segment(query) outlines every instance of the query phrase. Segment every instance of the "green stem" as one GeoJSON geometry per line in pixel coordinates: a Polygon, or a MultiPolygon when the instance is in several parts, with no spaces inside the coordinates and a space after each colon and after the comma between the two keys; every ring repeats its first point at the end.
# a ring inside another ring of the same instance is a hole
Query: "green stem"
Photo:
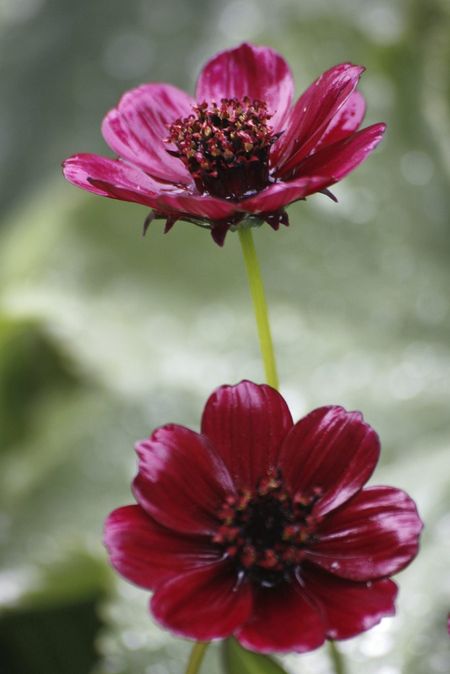
{"type": "Polygon", "coordinates": [[[329,641],[329,646],[330,656],[333,664],[334,670],[336,674],[346,674],[346,668],[345,670],[344,660],[341,654],[337,648],[334,641],[329,641]]]}
{"type": "Polygon", "coordinates": [[[250,291],[253,303],[258,332],[260,348],[264,366],[266,380],[269,385],[276,389],[279,389],[279,383],[269,322],[267,306],[261,274],[252,234],[251,228],[243,228],[238,230],[245,263],[250,291]]]}
{"type": "MultiPolygon", "coordinates": [[[[249,286],[252,299],[257,326],[261,353],[264,365],[265,374],[267,383],[276,389],[280,388],[279,383],[273,347],[267,307],[262,279],[251,228],[247,227],[238,230],[246,268],[249,286]]],[[[344,660],[334,642],[329,641],[329,650],[335,674],[346,674],[344,660]]],[[[186,674],[195,674],[196,669],[188,669],[186,674]]]]}
{"type": "Polygon", "coordinates": [[[196,642],[193,647],[190,656],[188,664],[186,669],[185,674],[196,674],[198,673],[206,651],[209,645],[209,642],[196,642]]]}

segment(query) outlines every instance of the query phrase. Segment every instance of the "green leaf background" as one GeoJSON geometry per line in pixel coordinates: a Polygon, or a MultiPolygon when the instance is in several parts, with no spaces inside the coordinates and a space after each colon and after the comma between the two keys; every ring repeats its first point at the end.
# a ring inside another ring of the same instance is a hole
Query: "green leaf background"
{"type": "MultiPolygon", "coordinates": [[[[296,418],[318,405],[335,402],[361,410],[382,436],[383,459],[373,481],[406,488],[417,501],[426,526],[419,558],[397,578],[401,588],[397,616],[341,646],[353,674],[440,674],[450,669],[446,625],[448,605],[450,341],[449,272],[449,4],[443,0],[386,2],[362,0],[257,2],[172,0],[118,3],[59,0],[5,0],[0,6],[0,68],[3,92],[0,108],[0,505],[0,672],[17,674],[176,674],[182,671],[190,645],[160,630],[149,618],[147,594],[112,575],[101,542],[104,518],[112,508],[132,501],[129,486],[135,467],[133,444],[159,424],[172,421],[197,428],[204,400],[216,385],[263,377],[238,241],[232,233],[222,250],[215,246],[207,233],[181,222],[165,237],[158,222],[141,238],[145,209],[84,194],[62,181],[59,162],[74,151],[109,153],[99,135],[100,119],[126,89],[148,80],[170,81],[191,90],[202,61],[216,51],[246,39],[274,46],[290,60],[299,91],[328,66],[347,59],[368,66],[361,85],[369,104],[366,122],[388,121],[388,133],[379,151],[335,189],[338,205],[319,195],[290,208],[291,227],[275,233],[264,227],[255,232],[268,294],[283,391],[296,418]]],[[[310,654],[285,656],[282,667],[292,674],[324,674],[330,670],[325,649],[310,654]]],[[[229,672],[277,671],[230,642],[226,647],[229,672]]],[[[224,667],[219,645],[209,649],[203,671],[216,674],[224,667]]]]}

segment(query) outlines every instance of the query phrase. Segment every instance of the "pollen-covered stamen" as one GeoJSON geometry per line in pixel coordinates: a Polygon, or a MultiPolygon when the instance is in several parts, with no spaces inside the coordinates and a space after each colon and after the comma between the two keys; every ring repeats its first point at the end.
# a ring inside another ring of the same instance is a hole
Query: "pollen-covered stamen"
{"type": "Polygon", "coordinates": [[[317,520],[313,513],[313,507],[321,494],[321,489],[316,489],[311,492],[291,494],[284,486],[280,471],[270,470],[266,476],[260,480],[254,491],[244,490],[236,496],[229,496],[218,513],[222,523],[214,538],[214,542],[221,544],[226,555],[234,561],[239,571],[263,586],[273,586],[290,578],[293,572],[303,559],[305,546],[312,541],[317,524],[317,520]]]}
{"type": "Polygon", "coordinates": [[[167,141],[175,146],[177,150],[167,150],[173,155],[181,159],[193,177],[199,191],[223,198],[237,200],[260,191],[270,183],[269,166],[269,154],[271,145],[276,141],[279,135],[273,133],[268,121],[271,117],[264,102],[245,97],[241,100],[236,98],[222,99],[219,104],[204,102],[193,107],[193,113],[186,118],[177,120],[170,126],[167,141]]]}

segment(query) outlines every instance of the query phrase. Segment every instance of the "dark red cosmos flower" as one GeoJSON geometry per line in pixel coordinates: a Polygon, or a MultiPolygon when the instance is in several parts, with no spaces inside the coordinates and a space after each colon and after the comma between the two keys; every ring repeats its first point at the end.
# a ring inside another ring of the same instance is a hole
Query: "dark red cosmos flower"
{"type": "Polygon", "coordinates": [[[236,386],[220,386],[205,403],[200,434],[174,423],[157,429],[150,438],[138,444],[139,470],[132,486],[137,503],[114,510],[106,521],[105,541],[113,566],[123,576],[141,587],[154,591],[150,609],[158,622],[177,634],[203,641],[233,635],[246,647],[260,652],[307,651],[320,646],[325,639],[345,639],[376,625],[383,616],[393,615],[397,588],[389,576],[404,568],[416,555],[421,524],[414,502],[402,491],[386,486],[362,488],[373,472],[379,456],[379,438],[358,412],[348,412],[336,406],[318,408],[294,425],[283,397],[271,387],[244,381],[236,386]]]}
{"type": "Polygon", "coordinates": [[[64,175],[69,181],[82,188],[100,195],[146,205],[152,209],[146,225],[154,218],[165,218],[167,232],[178,219],[209,228],[215,241],[221,246],[228,230],[238,228],[244,219],[258,225],[265,221],[275,229],[288,222],[285,206],[316,192],[325,192],[334,199],[327,189],[359,165],[381,140],[385,124],[376,124],[358,131],[365,112],[364,98],[355,90],[364,67],[343,63],[328,70],[303,93],[296,104],[292,106],[293,80],[289,67],[281,55],[269,48],[243,44],[237,48],[219,53],[205,65],[198,80],[195,98],[169,84],[149,83],[127,92],[118,104],[103,120],[102,130],[105,140],[119,158],[115,160],[91,154],[78,154],[64,161],[64,175]]]}

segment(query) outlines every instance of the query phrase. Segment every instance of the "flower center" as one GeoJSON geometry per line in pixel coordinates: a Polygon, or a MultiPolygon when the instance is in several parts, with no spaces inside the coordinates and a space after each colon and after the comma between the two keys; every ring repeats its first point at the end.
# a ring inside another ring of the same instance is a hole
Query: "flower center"
{"type": "Polygon", "coordinates": [[[280,471],[270,470],[266,477],[260,480],[253,493],[248,490],[243,490],[236,496],[229,496],[219,511],[219,517],[222,523],[213,540],[223,546],[225,554],[235,562],[239,573],[266,587],[272,587],[285,580],[289,580],[303,558],[306,545],[312,541],[318,520],[312,513],[313,507],[321,494],[321,489],[315,489],[309,494],[296,493],[292,495],[285,489],[280,471]]]}
{"type": "Polygon", "coordinates": [[[177,149],[168,151],[173,155],[181,159],[193,177],[199,191],[225,199],[236,200],[250,196],[261,190],[271,182],[269,171],[269,154],[271,145],[277,140],[280,134],[273,134],[268,122],[271,116],[267,111],[267,105],[263,102],[245,97],[241,100],[234,98],[221,100],[220,104],[204,102],[193,107],[193,114],[183,119],[177,119],[169,128],[168,143],[172,143],[177,149]]]}

